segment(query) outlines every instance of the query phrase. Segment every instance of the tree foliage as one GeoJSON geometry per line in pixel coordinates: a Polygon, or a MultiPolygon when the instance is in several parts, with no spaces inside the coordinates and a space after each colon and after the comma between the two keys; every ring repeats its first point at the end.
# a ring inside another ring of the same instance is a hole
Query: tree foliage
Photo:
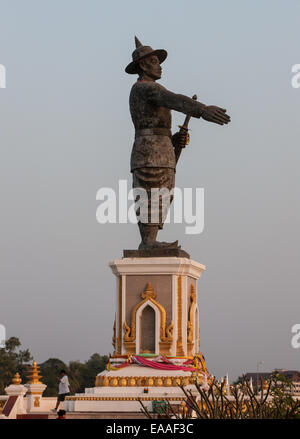
{"type": "Polygon", "coordinates": [[[91,356],[89,360],[85,362],[75,361],[70,361],[68,365],[67,365],[58,359],[50,359],[45,362],[40,364],[41,373],[43,377],[42,381],[47,384],[47,388],[44,393],[44,396],[53,396],[57,395],[58,387],[58,378],[60,370],[64,369],[69,379],[71,393],[77,393],[84,392],[85,388],[94,387],[97,374],[104,370],[107,360],[107,356],[102,356],[96,353],[91,356]]]}
{"type": "Polygon", "coordinates": [[[26,378],[27,366],[32,359],[31,355],[28,349],[24,350],[20,349],[21,344],[20,340],[16,337],[12,337],[5,341],[5,347],[0,349],[0,394],[4,394],[4,388],[11,383],[14,376],[17,371],[20,375],[23,382],[26,382],[27,376],[26,378]]]}
{"type": "MultiPolygon", "coordinates": [[[[69,377],[71,393],[79,392],[83,392],[86,387],[94,387],[97,374],[104,370],[108,356],[102,356],[95,352],[86,362],[74,361],[70,361],[68,365],[61,360],[56,358],[51,358],[44,362],[39,364],[42,377],[42,382],[48,386],[42,396],[56,396],[58,392],[58,379],[60,371],[64,369],[69,377]]],[[[11,384],[13,378],[16,372],[19,372],[22,380],[22,384],[28,382],[28,368],[33,359],[28,349],[21,351],[21,341],[16,337],[11,337],[5,343],[5,347],[0,349],[0,395],[5,393],[4,388],[11,384]]]]}

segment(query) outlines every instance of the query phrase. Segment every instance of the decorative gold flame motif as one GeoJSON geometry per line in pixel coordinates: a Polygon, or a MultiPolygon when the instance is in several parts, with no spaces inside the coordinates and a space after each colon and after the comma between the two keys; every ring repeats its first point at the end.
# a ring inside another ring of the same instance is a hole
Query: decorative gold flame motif
{"type": "Polygon", "coordinates": [[[194,328],[195,324],[194,319],[196,303],[196,293],[194,285],[192,283],[191,288],[191,295],[190,297],[191,303],[189,311],[189,314],[187,326],[187,341],[188,355],[191,355],[195,340],[194,339],[194,328]]]}
{"type": "Polygon", "coordinates": [[[178,331],[177,346],[177,350],[176,352],[177,356],[183,356],[184,354],[182,336],[182,286],[182,277],[178,275],[178,294],[178,300],[178,331]]]}
{"type": "Polygon", "coordinates": [[[154,290],[150,282],[148,282],[146,286],[146,287],[145,291],[141,294],[141,297],[144,299],[156,299],[157,295],[154,290]]]}
{"type": "Polygon", "coordinates": [[[112,344],[114,349],[116,349],[116,316],[115,318],[113,327],[113,331],[112,344]]]}
{"type": "Polygon", "coordinates": [[[39,397],[35,397],[34,400],[34,407],[40,407],[40,398],[39,397]]]}
{"type": "Polygon", "coordinates": [[[122,348],[122,276],[120,276],[119,279],[119,304],[118,323],[118,330],[117,347],[117,351],[120,355],[121,354],[122,348]]]}

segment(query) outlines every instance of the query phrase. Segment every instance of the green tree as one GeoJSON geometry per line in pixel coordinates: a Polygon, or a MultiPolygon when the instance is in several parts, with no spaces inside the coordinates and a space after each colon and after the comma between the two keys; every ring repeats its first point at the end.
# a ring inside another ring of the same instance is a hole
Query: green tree
{"type": "Polygon", "coordinates": [[[33,359],[28,349],[24,350],[20,349],[21,344],[20,340],[16,337],[10,337],[5,343],[5,347],[0,349],[0,394],[4,394],[5,387],[11,384],[13,377],[17,371],[20,375],[23,383],[27,381],[27,373],[28,363],[33,359]]]}
{"type": "Polygon", "coordinates": [[[57,378],[59,377],[60,370],[64,369],[69,376],[69,371],[67,366],[64,362],[59,359],[55,358],[51,358],[46,361],[40,364],[40,370],[42,377],[42,382],[47,385],[47,387],[43,395],[46,396],[56,396],[58,393],[58,386],[59,382],[57,378]]]}
{"type": "Polygon", "coordinates": [[[84,392],[85,388],[94,387],[97,374],[104,370],[108,357],[96,353],[91,356],[89,360],[84,363],[77,361],[73,361],[69,362],[70,376],[74,382],[72,390],[79,393],[84,392]]]}
{"type": "Polygon", "coordinates": [[[86,377],[86,381],[85,383],[86,387],[93,387],[95,384],[95,379],[97,375],[98,374],[104,370],[108,359],[108,356],[104,355],[104,356],[99,355],[98,353],[94,353],[86,363],[88,371],[88,376],[86,377]]]}
{"type": "MultiPolygon", "coordinates": [[[[108,357],[95,353],[86,362],[74,361],[70,361],[68,365],[61,360],[56,358],[51,358],[44,362],[39,364],[42,377],[42,382],[47,385],[44,396],[56,396],[58,392],[58,378],[62,369],[64,369],[68,375],[71,389],[71,393],[79,392],[83,392],[86,387],[94,387],[96,375],[104,370],[108,357]]],[[[5,347],[0,349],[0,394],[4,394],[4,388],[10,384],[16,372],[19,372],[23,384],[28,382],[28,367],[33,359],[28,349],[21,351],[21,341],[16,337],[11,337],[5,343],[5,347]]]]}
{"type": "Polygon", "coordinates": [[[105,365],[108,357],[96,353],[91,356],[89,360],[83,363],[78,360],[76,361],[70,361],[68,367],[65,363],[58,359],[49,359],[43,363],[40,364],[40,368],[43,384],[44,382],[47,386],[43,396],[56,396],[58,392],[58,382],[57,378],[59,375],[60,370],[64,369],[68,375],[71,393],[79,393],[84,392],[85,388],[90,387],[94,387],[96,375],[105,369],[105,365]]]}
{"type": "Polygon", "coordinates": [[[84,391],[87,373],[88,373],[86,364],[79,361],[70,361],[69,366],[70,373],[70,377],[68,377],[72,380],[70,382],[72,390],[75,393],[79,393],[84,391]]]}

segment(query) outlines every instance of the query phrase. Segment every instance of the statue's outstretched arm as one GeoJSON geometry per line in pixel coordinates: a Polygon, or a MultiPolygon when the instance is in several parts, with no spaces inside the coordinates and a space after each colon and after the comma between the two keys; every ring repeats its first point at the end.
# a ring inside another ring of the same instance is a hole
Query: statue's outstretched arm
{"type": "Polygon", "coordinates": [[[203,112],[206,107],[205,105],[186,96],[181,94],[177,94],[172,92],[161,86],[154,88],[151,94],[150,100],[157,105],[161,106],[195,117],[200,118],[203,112]]]}
{"type": "Polygon", "coordinates": [[[221,108],[216,106],[207,106],[202,103],[192,99],[184,95],[174,93],[161,86],[157,87],[153,87],[153,88],[149,98],[150,101],[159,106],[162,106],[191,116],[197,118],[201,117],[206,120],[215,123],[222,125],[230,122],[230,117],[226,113],[226,109],[221,108]]]}

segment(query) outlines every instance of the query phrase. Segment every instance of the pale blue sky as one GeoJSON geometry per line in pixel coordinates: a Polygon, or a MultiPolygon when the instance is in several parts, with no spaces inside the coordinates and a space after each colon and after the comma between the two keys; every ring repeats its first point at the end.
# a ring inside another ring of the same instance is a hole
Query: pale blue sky
{"type": "MultiPolygon", "coordinates": [[[[118,179],[127,179],[130,186],[129,159],[133,138],[133,131],[128,106],[128,96],[135,77],[124,73],[134,47],[133,34],[154,48],[166,48],[169,55],[163,66],[162,84],[171,90],[191,96],[196,92],[200,101],[225,107],[233,119],[229,127],[218,127],[196,119],[191,120],[191,145],[183,154],[177,172],[177,187],[205,187],[205,229],[202,235],[184,235],[184,225],[169,225],[159,238],[167,240],[177,238],[194,259],[208,267],[199,284],[201,349],[206,357],[209,370],[217,376],[229,372],[231,379],[245,371],[254,371],[259,360],[264,360],[263,369],[268,370],[278,367],[300,369],[300,351],[290,348],[291,326],[300,322],[299,275],[299,131],[300,89],[291,88],[291,66],[300,62],[299,41],[300,2],[296,0],[228,1],[118,1],[106,2],[89,0],[37,1],[0,0],[0,62],[7,68],[7,89],[0,90],[1,188],[1,295],[0,322],[6,326],[8,336],[19,336],[24,346],[29,347],[38,362],[51,357],[86,360],[94,351],[105,354],[112,350],[111,341],[114,310],[115,280],[107,265],[110,259],[121,257],[123,248],[136,248],[139,242],[137,228],[132,225],[98,225],[95,218],[97,190],[102,186],[118,187],[118,179]]],[[[182,115],[174,114],[173,128],[184,119],[182,115]]]]}

